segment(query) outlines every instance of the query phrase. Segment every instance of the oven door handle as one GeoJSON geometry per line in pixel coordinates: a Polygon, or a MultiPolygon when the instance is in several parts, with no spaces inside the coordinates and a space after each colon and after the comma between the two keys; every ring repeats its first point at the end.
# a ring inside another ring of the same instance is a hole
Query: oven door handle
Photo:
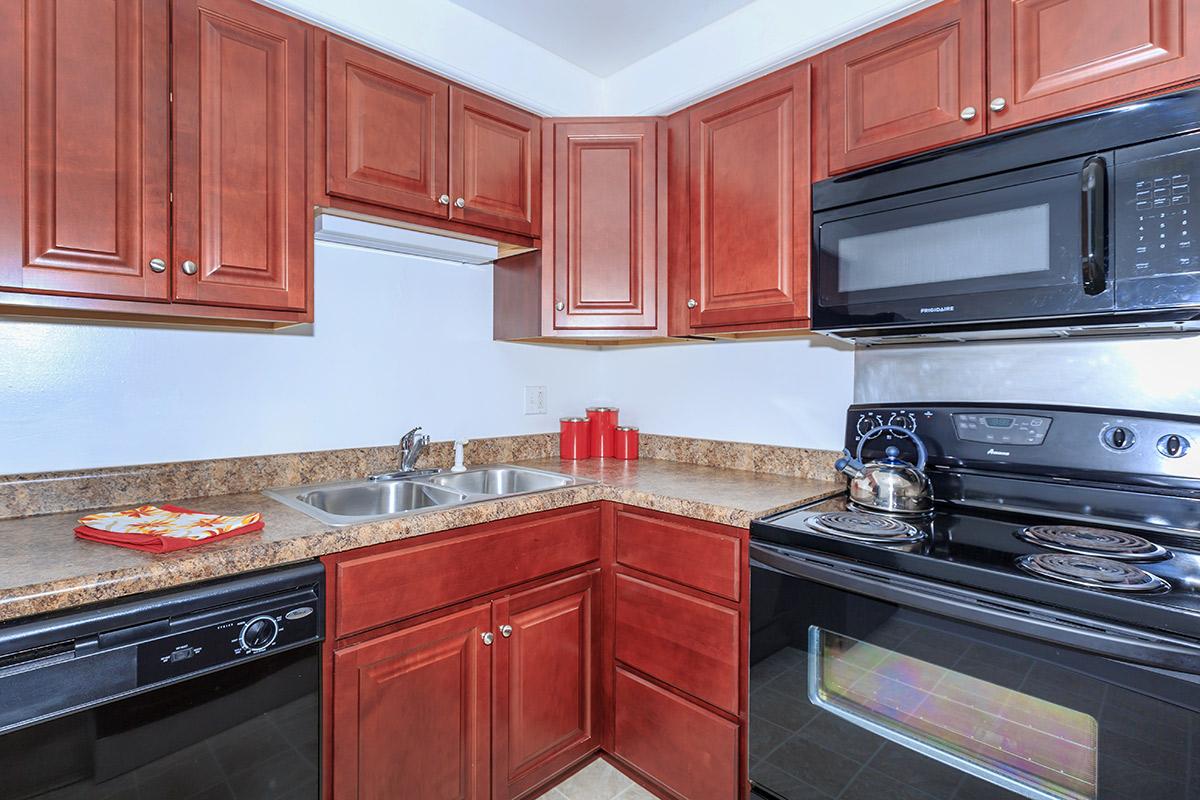
{"type": "Polygon", "coordinates": [[[1157,634],[1152,634],[1063,612],[1000,598],[984,598],[967,591],[879,571],[864,566],[844,564],[754,541],[749,545],[752,560],[783,573],[898,605],[1112,658],[1124,662],[1200,676],[1200,644],[1157,634]]]}
{"type": "Polygon", "coordinates": [[[1081,187],[1081,263],[1083,288],[1086,295],[1098,295],[1105,291],[1107,280],[1106,254],[1107,236],[1107,212],[1106,208],[1107,180],[1106,162],[1103,157],[1094,156],[1086,160],[1080,174],[1081,187]]]}

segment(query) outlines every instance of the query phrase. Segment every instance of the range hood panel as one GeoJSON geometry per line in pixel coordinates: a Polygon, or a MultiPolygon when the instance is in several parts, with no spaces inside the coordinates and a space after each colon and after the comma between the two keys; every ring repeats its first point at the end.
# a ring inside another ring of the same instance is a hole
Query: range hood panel
{"type": "Polygon", "coordinates": [[[328,213],[317,213],[314,226],[314,238],[319,241],[333,242],[373,250],[391,252],[445,262],[475,265],[489,264],[500,258],[500,247],[494,243],[454,237],[393,225],[379,223],[328,213]]]}

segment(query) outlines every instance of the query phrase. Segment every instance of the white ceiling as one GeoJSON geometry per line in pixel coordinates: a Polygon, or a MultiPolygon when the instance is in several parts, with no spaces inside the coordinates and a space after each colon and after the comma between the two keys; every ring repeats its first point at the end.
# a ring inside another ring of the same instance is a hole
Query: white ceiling
{"type": "Polygon", "coordinates": [[[601,78],[607,77],[626,67],[749,4],[754,0],[450,0],[455,3],[526,39],[601,78]]]}

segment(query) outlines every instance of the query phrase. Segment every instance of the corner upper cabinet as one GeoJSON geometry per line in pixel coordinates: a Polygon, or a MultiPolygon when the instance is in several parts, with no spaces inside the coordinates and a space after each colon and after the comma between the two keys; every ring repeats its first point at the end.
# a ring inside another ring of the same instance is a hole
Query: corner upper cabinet
{"type": "Polygon", "coordinates": [[[0,164],[6,177],[0,192],[0,290],[88,295],[93,297],[167,301],[170,293],[170,192],[169,19],[167,4],[153,0],[98,3],[91,0],[10,0],[0,12],[0,103],[6,111],[4,136],[0,136],[0,164]]]}
{"type": "Polygon", "coordinates": [[[987,115],[984,79],[985,55],[985,0],[947,0],[830,50],[822,56],[821,87],[824,94],[829,173],[836,174],[983,135],[987,115]]]}
{"type": "Polygon", "coordinates": [[[307,192],[307,80],[311,28],[302,22],[245,0],[175,0],[173,7],[174,152],[174,295],[177,300],[196,303],[302,310],[309,306],[309,256],[312,234],[307,192]]]}
{"type": "Polygon", "coordinates": [[[450,87],[446,81],[376,52],[331,36],[326,47],[327,192],[331,195],[434,216],[446,217],[449,209],[448,164],[448,108],[450,87]]]}
{"type": "Polygon", "coordinates": [[[1200,0],[988,0],[988,75],[990,100],[989,129],[1001,130],[1052,117],[1066,115],[1200,78],[1200,0]]]}
{"type": "Polygon", "coordinates": [[[541,121],[539,117],[464,88],[453,86],[450,92],[450,217],[461,222],[532,236],[539,236],[541,224],[540,172],[541,168],[541,121]]]}
{"type": "Polygon", "coordinates": [[[692,329],[745,330],[758,326],[803,328],[807,323],[810,232],[810,64],[784,69],[696,105],[690,110],[690,251],[689,322],[692,329]]]}

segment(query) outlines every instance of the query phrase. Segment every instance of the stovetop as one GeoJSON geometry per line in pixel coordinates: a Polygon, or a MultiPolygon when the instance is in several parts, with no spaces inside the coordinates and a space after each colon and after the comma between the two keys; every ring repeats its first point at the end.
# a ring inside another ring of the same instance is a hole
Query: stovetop
{"type": "Polygon", "coordinates": [[[1062,608],[1139,627],[1151,628],[1200,639],[1200,538],[1143,528],[1121,528],[1108,524],[1094,526],[1121,534],[1113,539],[1131,538],[1132,558],[1112,557],[1116,542],[1097,533],[1084,533],[1083,540],[1093,537],[1111,552],[1100,553],[1099,574],[1094,574],[1092,559],[1030,541],[1020,535],[1025,529],[1080,523],[1036,514],[974,509],[943,504],[930,517],[875,516],[862,535],[869,536],[877,528],[903,539],[904,522],[924,535],[915,541],[878,542],[832,534],[809,525],[824,513],[854,511],[843,496],[800,509],[786,512],[752,523],[751,534],[754,539],[801,550],[833,555],[911,575],[1062,608]],[[1055,567],[1065,566],[1104,588],[1078,587],[1038,573],[1038,566],[1055,567]],[[1147,586],[1115,586],[1126,581],[1138,583],[1145,579],[1147,586]]]}

